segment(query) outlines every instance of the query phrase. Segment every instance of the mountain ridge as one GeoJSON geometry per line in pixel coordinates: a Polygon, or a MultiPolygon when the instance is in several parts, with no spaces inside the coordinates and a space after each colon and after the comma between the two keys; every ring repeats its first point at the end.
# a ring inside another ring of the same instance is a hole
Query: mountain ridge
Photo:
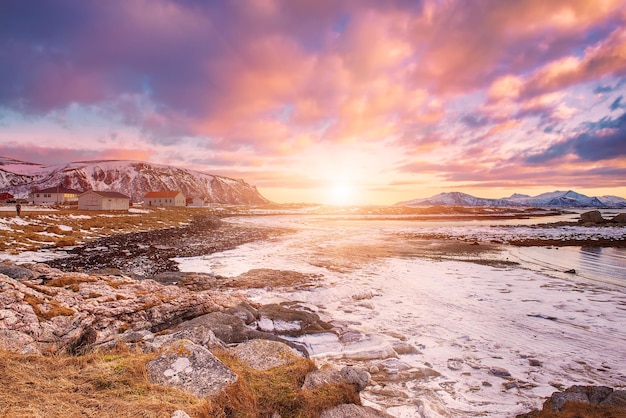
{"type": "Polygon", "coordinates": [[[35,189],[39,190],[60,185],[65,187],[82,191],[92,190],[101,191],[115,191],[130,196],[132,201],[139,202],[148,191],[171,190],[181,191],[186,197],[199,197],[208,202],[226,204],[266,204],[270,201],[262,196],[258,190],[243,180],[209,174],[204,172],[167,165],[134,160],[102,160],[69,162],[64,164],[48,165],[26,162],[0,156],[0,192],[7,192],[24,199],[35,189]]]}
{"type": "Polygon", "coordinates": [[[541,207],[584,207],[607,208],[626,208],[626,199],[616,196],[610,196],[590,197],[572,190],[562,191],[558,191],[543,193],[536,196],[532,196],[515,193],[508,197],[494,199],[477,197],[461,192],[448,192],[435,195],[428,198],[414,199],[408,201],[398,202],[393,206],[496,206],[501,207],[505,206],[522,207],[536,206],[541,207]]]}

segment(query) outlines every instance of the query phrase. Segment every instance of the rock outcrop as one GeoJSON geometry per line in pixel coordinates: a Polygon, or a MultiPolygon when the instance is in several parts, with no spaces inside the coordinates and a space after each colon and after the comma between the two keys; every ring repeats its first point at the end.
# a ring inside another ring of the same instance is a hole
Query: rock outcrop
{"type": "MultiPolygon", "coordinates": [[[[234,372],[218,359],[216,355],[232,356],[244,367],[261,372],[283,367],[287,370],[293,364],[301,362],[308,356],[306,349],[298,343],[286,340],[281,336],[295,336],[318,332],[334,332],[330,324],[320,320],[319,316],[297,305],[281,304],[254,306],[236,293],[204,289],[195,291],[183,285],[163,284],[150,279],[138,280],[117,272],[111,275],[64,272],[44,264],[18,265],[6,262],[0,265],[0,349],[27,354],[60,353],[81,355],[90,351],[112,349],[121,345],[146,352],[157,353],[158,357],[147,364],[147,372],[151,382],[189,392],[198,397],[215,397],[234,384],[242,384],[234,372]]],[[[302,388],[296,383],[296,390],[314,390],[324,394],[324,386],[332,386],[331,390],[344,391],[334,402],[358,402],[358,395],[369,383],[370,375],[367,371],[353,367],[332,371],[327,370],[305,374],[316,367],[307,359],[300,379],[307,381],[302,388]]],[[[325,412],[327,417],[384,417],[377,410],[345,404],[325,412]]]]}
{"type": "Polygon", "coordinates": [[[241,362],[251,368],[257,370],[268,370],[272,368],[287,365],[302,359],[302,355],[297,352],[285,344],[276,341],[260,340],[256,339],[239,345],[228,351],[241,362]]]}
{"type": "Polygon", "coordinates": [[[320,418],[390,418],[393,416],[379,411],[370,407],[362,406],[351,404],[342,404],[323,412],[320,418]]]}
{"type": "Polygon", "coordinates": [[[304,389],[315,389],[322,386],[332,384],[347,384],[353,386],[357,392],[364,390],[370,379],[370,374],[366,370],[351,366],[346,366],[339,370],[316,370],[307,374],[303,386],[304,389]]]}
{"type": "Polygon", "coordinates": [[[585,212],[580,215],[580,223],[585,224],[593,224],[604,223],[605,221],[601,214],[599,210],[595,210],[591,211],[585,212]]]}
{"type": "Polygon", "coordinates": [[[615,390],[612,388],[604,386],[582,386],[576,385],[570,387],[564,391],[553,393],[544,403],[541,411],[535,411],[525,414],[520,414],[515,418],[532,418],[570,416],[578,409],[580,404],[589,404],[586,414],[592,414],[592,411],[588,409],[592,407],[594,415],[583,415],[586,416],[602,416],[611,417],[626,416],[626,390],[615,390]]]}
{"type": "Polygon", "coordinates": [[[147,369],[150,379],[153,383],[169,386],[186,391],[200,397],[214,396],[237,381],[237,376],[207,349],[188,340],[179,340],[166,347],[160,356],[147,364],[147,369]]]}
{"type": "Polygon", "coordinates": [[[611,218],[610,221],[611,223],[624,224],[626,224],[626,213],[620,213],[611,218]]]}
{"type": "Polygon", "coordinates": [[[221,311],[242,303],[243,297],[212,291],[193,292],[177,286],[164,286],[152,280],[134,280],[124,276],[109,276],[79,273],[66,273],[43,264],[36,264],[27,268],[32,274],[27,274],[19,267],[6,263],[2,265],[5,272],[16,278],[0,273],[0,346],[19,352],[55,352],[62,348],[72,352],[91,346],[115,342],[121,333],[127,330],[149,330],[155,332],[170,328],[185,321],[208,313],[221,311]]]}

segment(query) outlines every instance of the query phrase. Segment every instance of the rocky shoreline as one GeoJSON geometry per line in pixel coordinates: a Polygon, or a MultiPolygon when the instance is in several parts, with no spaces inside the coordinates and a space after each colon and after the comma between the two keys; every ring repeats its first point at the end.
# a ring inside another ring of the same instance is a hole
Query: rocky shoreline
{"type": "MultiPolygon", "coordinates": [[[[0,264],[0,349],[27,355],[81,355],[89,352],[113,350],[121,344],[131,349],[161,354],[146,366],[151,382],[184,390],[202,398],[218,396],[238,379],[237,375],[220,361],[213,353],[226,351],[250,367],[265,370],[307,358],[306,348],[286,338],[290,337],[325,332],[349,334],[349,330],[321,320],[318,315],[295,304],[253,304],[234,291],[241,286],[236,277],[231,279],[184,273],[176,274],[176,284],[171,282],[175,275],[164,275],[165,284],[151,279],[138,280],[122,274],[91,274],[62,271],[43,264],[19,265],[7,262],[0,264]]],[[[339,368],[326,365],[322,369],[312,368],[301,387],[308,390],[331,385],[348,385],[357,393],[368,385],[371,372],[379,374],[384,371],[348,366],[339,368]]],[[[602,400],[609,399],[603,405],[596,395],[584,397],[579,392],[550,401],[544,408],[554,415],[573,402],[596,403],[595,408],[623,413],[626,409],[625,392],[609,390],[602,400]]],[[[293,272],[261,270],[246,273],[241,279],[249,286],[315,286],[315,278],[293,272]]],[[[389,415],[374,409],[361,406],[356,404],[335,406],[317,416],[327,417],[383,417],[389,415]]],[[[545,416],[539,411],[519,416],[525,418],[545,416]]],[[[415,347],[398,346],[398,355],[415,347]]],[[[178,411],[176,417],[190,416],[185,411],[178,411]]],[[[392,366],[387,361],[380,364],[383,370],[392,366]]]]}
{"type": "MultiPolygon", "coordinates": [[[[237,380],[237,376],[213,355],[212,351],[225,350],[250,367],[265,370],[308,358],[306,348],[282,337],[332,331],[333,326],[321,320],[316,314],[290,306],[274,304],[254,307],[242,296],[226,291],[227,283],[214,287],[219,279],[208,280],[200,287],[198,277],[175,284],[162,284],[150,279],[137,280],[125,275],[91,274],[61,271],[43,264],[19,265],[5,262],[0,267],[0,349],[26,355],[81,355],[89,352],[113,350],[122,345],[137,350],[162,354],[146,366],[152,382],[188,391],[199,397],[215,396],[237,380]]],[[[339,370],[313,370],[303,383],[303,388],[310,390],[324,386],[340,384],[352,387],[357,394],[369,382],[369,373],[363,369],[345,367],[339,370]]],[[[381,417],[388,415],[370,408],[354,405],[349,408],[352,416],[381,417]]],[[[293,280],[286,279],[292,272],[276,272],[277,286],[302,282],[304,278],[296,274],[293,280]]],[[[267,285],[271,272],[262,271],[247,274],[248,283],[254,285],[255,277],[267,285]]],[[[332,408],[320,416],[328,417],[343,416],[340,411],[348,407],[341,406],[335,414],[332,408]]]]}
{"type": "MultiPolygon", "coordinates": [[[[0,349],[24,355],[62,355],[79,356],[92,352],[114,350],[121,345],[131,349],[160,355],[147,369],[152,382],[175,387],[201,397],[219,396],[238,379],[237,374],[213,354],[227,352],[250,367],[280,367],[308,358],[307,348],[290,338],[319,333],[333,333],[342,341],[355,334],[348,325],[322,321],[318,315],[295,302],[263,305],[251,303],[239,290],[259,288],[270,289],[307,289],[318,286],[319,276],[292,271],[265,269],[255,269],[235,277],[179,272],[171,257],[202,255],[226,250],[248,242],[270,238],[289,230],[244,227],[228,224],[215,217],[199,217],[189,226],[107,237],[70,250],[72,256],[42,263],[17,265],[9,262],[0,263],[0,349]]],[[[409,344],[398,343],[387,357],[368,368],[329,366],[313,367],[300,384],[304,391],[323,387],[337,389],[334,385],[347,385],[357,395],[310,416],[339,417],[368,417],[389,416],[382,412],[359,405],[358,393],[368,385],[376,384],[372,392],[384,398],[386,379],[419,379],[437,372],[426,367],[405,376],[397,356],[419,350],[409,344]]],[[[585,397],[576,392],[561,405],[584,402],[592,404],[603,410],[618,411],[616,417],[626,410],[623,391],[615,391],[609,405],[601,404],[596,395],[585,397]]],[[[562,416],[552,401],[543,411],[535,411],[519,417],[562,416]]],[[[469,253],[494,251],[489,245],[463,245],[461,251],[469,253]]],[[[449,243],[428,250],[436,256],[462,244],[449,243]]],[[[184,417],[188,412],[178,411],[171,416],[184,417]]],[[[274,418],[281,416],[278,411],[274,411],[274,418]]]]}

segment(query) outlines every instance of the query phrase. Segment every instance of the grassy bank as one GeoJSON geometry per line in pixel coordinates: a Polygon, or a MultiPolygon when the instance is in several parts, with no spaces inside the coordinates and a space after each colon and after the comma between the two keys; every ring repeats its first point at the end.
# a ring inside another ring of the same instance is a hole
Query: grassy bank
{"type": "Polygon", "coordinates": [[[300,388],[307,373],[316,368],[310,360],[302,359],[289,365],[265,371],[254,370],[240,363],[226,352],[215,354],[239,376],[239,381],[213,400],[200,399],[182,391],[151,384],[147,378],[146,365],[156,354],[135,353],[120,349],[114,352],[102,353],[91,353],[81,356],[56,355],[52,356],[26,355],[0,351],[0,385],[2,392],[0,399],[0,416],[13,418],[66,416],[71,417],[168,417],[177,409],[183,410],[193,417],[235,417],[248,418],[270,416],[276,411],[284,418],[315,418],[324,410],[341,403],[359,403],[359,396],[350,385],[330,385],[314,390],[304,390],[300,388]]]}

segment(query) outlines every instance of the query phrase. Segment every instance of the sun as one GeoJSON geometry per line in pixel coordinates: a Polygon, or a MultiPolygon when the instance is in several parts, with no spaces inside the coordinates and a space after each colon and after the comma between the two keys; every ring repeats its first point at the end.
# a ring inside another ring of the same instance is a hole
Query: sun
{"type": "Polygon", "coordinates": [[[330,204],[338,206],[344,206],[353,203],[355,195],[355,190],[353,185],[346,181],[339,181],[331,187],[330,194],[330,204]]]}

